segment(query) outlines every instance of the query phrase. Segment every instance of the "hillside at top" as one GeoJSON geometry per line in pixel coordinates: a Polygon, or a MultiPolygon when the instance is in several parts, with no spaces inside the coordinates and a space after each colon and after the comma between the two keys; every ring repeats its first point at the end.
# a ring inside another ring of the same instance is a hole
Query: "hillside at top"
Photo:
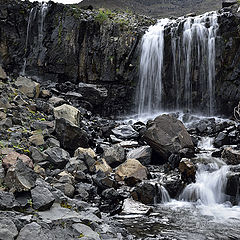
{"type": "Polygon", "coordinates": [[[107,8],[113,10],[129,10],[135,13],[140,14],[146,15],[159,18],[164,17],[179,16],[193,12],[199,14],[209,11],[221,9],[221,0],[146,0],[117,0],[119,1],[113,0],[84,0],[78,5],[82,6],[91,5],[95,8],[107,8]]]}

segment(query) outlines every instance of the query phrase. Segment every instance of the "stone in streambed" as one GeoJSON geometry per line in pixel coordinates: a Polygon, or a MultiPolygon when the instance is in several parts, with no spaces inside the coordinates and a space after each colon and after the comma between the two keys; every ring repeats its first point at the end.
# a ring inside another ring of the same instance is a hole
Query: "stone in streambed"
{"type": "Polygon", "coordinates": [[[178,153],[182,149],[186,148],[195,149],[191,138],[189,134],[181,121],[170,115],[165,115],[158,116],[155,120],[151,122],[144,133],[143,138],[158,154],[164,161],[167,161],[169,156],[173,153],[178,153]]]}
{"type": "Polygon", "coordinates": [[[138,160],[141,164],[145,165],[149,165],[151,161],[152,150],[151,147],[147,146],[144,146],[137,148],[130,151],[127,155],[127,159],[134,159],[138,160]]]}
{"type": "Polygon", "coordinates": [[[229,165],[236,165],[240,164],[240,152],[239,150],[235,150],[230,147],[228,147],[223,150],[225,151],[223,151],[221,156],[225,162],[229,165]]]}

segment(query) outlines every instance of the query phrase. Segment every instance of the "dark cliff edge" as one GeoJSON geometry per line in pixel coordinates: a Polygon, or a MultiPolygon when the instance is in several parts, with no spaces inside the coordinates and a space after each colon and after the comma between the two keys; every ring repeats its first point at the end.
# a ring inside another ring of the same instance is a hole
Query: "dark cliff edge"
{"type": "MultiPolygon", "coordinates": [[[[84,10],[76,5],[66,5],[49,2],[43,25],[42,36],[39,37],[39,30],[41,23],[41,8],[40,4],[27,1],[7,0],[0,0],[0,62],[9,75],[17,76],[22,71],[24,63],[26,57],[26,75],[40,82],[53,88],[56,93],[73,90],[78,83],[94,84],[105,89],[107,94],[99,97],[92,92],[88,92],[86,87],[84,88],[85,94],[79,90],[82,97],[78,99],[78,105],[105,116],[129,114],[134,106],[134,94],[138,79],[141,38],[148,26],[156,23],[155,19],[124,12],[101,12],[93,10],[84,10]],[[30,23],[29,18],[31,9],[35,9],[30,23]],[[27,44],[26,45],[27,27],[29,27],[27,44]],[[92,102],[87,98],[92,94],[92,102]],[[43,42],[38,43],[41,37],[43,42]]],[[[219,27],[217,43],[216,64],[216,91],[215,96],[217,114],[231,115],[240,98],[240,63],[240,15],[237,11],[239,6],[236,4],[221,10],[222,14],[219,18],[219,27]]],[[[170,52],[166,52],[166,62],[164,80],[166,82],[165,87],[171,89],[171,73],[167,70],[172,61],[170,52]]],[[[171,44],[169,40],[166,45],[171,44]]]]}

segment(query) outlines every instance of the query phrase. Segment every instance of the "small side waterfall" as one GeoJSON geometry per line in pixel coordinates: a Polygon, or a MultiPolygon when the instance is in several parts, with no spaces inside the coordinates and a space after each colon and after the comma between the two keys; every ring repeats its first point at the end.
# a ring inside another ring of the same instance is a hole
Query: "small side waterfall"
{"type": "Polygon", "coordinates": [[[198,172],[196,174],[196,182],[188,185],[184,190],[180,197],[180,200],[189,201],[198,201],[200,200],[202,204],[209,205],[214,204],[223,203],[227,200],[224,192],[226,187],[227,181],[227,177],[226,177],[228,170],[228,166],[223,166],[220,168],[215,164],[214,164],[206,166],[204,165],[199,166],[198,172]],[[210,171],[205,168],[210,167],[210,171]]]}
{"type": "Polygon", "coordinates": [[[21,73],[22,76],[25,76],[26,72],[26,68],[28,55],[28,49],[29,45],[31,45],[34,43],[30,43],[30,38],[31,30],[34,25],[34,22],[37,17],[38,23],[38,36],[37,43],[38,59],[39,66],[41,63],[42,56],[45,51],[44,47],[43,47],[44,27],[44,22],[48,9],[48,4],[43,2],[39,5],[31,9],[30,12],[28,20],[27,31],[25,45],[25,51],[23,67],[21,73]]]}
{"type": "Polygon", "coordinates": [[[35,8],[32,8],[30,11],[29,17],[28,19],[27,32],[25,44],[25,50],[24,48],[25,53],[23,66],[22,70],[21,75],[25,76],[25,73],[27,61],[27,57],[28,45],[30,32],[33,20],[34,20],[35,12],[35,8]]]}
{"type": "Polygon", "coordinates": [[[200,16],[184,18],[183,17],[176,20],[162,19],[155,26],[151,26],[142,38],[142,49],[140,65],[140,76],[136,99],[138,106],[138,114],[143,115],[144,113],[151,114],[157,111],[166,110],[183,110],[189,112],[193,112],[204,109],[204,113],[208,115],[213,115],[214,111],[215,79],[215,47],[218,25],[218,16],[216,12],[211,12],[200,16]]]}

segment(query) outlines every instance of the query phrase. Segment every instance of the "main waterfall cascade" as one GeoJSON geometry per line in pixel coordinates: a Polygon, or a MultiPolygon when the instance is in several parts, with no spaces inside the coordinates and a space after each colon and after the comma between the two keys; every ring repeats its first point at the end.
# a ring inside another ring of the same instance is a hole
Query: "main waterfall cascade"
{"type": "Polygon", "coordinates": [[[37,50],[38,61],[38,65],[41,65],[42,63],[41,59],[43,58],[46,50],[43,46],[44,28],[44,22],[48,9],[48,4],[44,2],[37,6],[32,8],[29,15],[28,21],[26,38],[25,45],[25,53],[23,66],[21,74],[23,76],[25,76],[26,72],[27,59],[28,55],[28,49],[29,45],[31,45],[34,43],[30,43],[30,36],[32,27],[35,20],[37,17],[38,23],[38,32],[37,47],[34,48],[36,52],[37,50]]]}
{"type": "Polygon", "coordinates": [[[218,16],[216,12],[211,12],[200,16],[184,18],[183,17],[176,20],[163,19],[159,21],[157,25],[150,27],[143,37],[142,42],[142,49],[140,65],[140,78],[137,90],[137,95],[138,113],[140,116],[144,114],[152,114],[164,110],[183,110],[189,112],[194,112],[201,111],[208,115],[213,115],[214,111],[215,77],[215,43],[217,34],[218,24],[217,20],[218,16]],[[167,62],[172,66],[166,66],[166,47],[167,42],[166,37],[170,35],[171,41],[171,62],[167,62]],[[172,73],[165,74],[169,68],[172,73]],[[170,27],[170,33],[167,32],[170,27]],[[168,77],[166,80],[166,74],[168,77]]]}

